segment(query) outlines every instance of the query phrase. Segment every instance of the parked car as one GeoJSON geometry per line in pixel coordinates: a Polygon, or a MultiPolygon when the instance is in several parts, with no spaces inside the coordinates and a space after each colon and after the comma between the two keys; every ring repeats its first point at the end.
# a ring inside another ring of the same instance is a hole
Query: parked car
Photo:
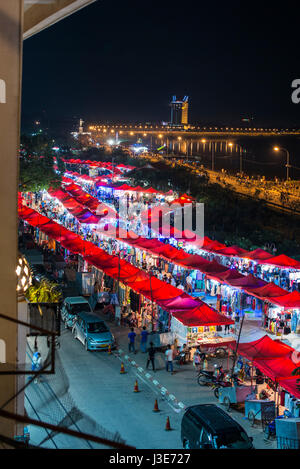
{"type": "Polygon", "coordinates": [[[78,314],[77,313],[73,328],[73,332],[74,338],[81,341],[85,347],[86,351],[93,350],[103,350],[108,349],[109,345],[110,345],[112,349],[115,345],[115,340],[112,334],[104,321],[94,314],[83,312],[78,314]]]}
{"type": "Polygon", "coordinates": [[[181,428],[181,440],[185,449],[253,449],[253,439],[247,435],[244,429],[222,409],[213,404],[204,404],[202,405],[196,405],[188,407],[182,419],[181,428]]]}
{"type": "Polygon", "coordinates": [[[66,328],[72,328],[74,321],[76,315],[81,312],[86,312],[91,313],[93,312],[89,303],[85,298],[81,296],[75,297],[66,297],[63,303],[61,310],[61,318],[64,323],[66,328]]]}

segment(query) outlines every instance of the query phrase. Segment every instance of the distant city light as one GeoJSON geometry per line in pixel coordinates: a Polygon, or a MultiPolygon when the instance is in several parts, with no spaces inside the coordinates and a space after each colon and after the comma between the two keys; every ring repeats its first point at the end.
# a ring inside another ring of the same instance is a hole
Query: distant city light
{"type": "Polygon", "coordinates": [[[136,153],[147,152],[148,150],[149,149],[145,146],[142,146],[138,147],[132,147],[134,152],[136,153]]]}

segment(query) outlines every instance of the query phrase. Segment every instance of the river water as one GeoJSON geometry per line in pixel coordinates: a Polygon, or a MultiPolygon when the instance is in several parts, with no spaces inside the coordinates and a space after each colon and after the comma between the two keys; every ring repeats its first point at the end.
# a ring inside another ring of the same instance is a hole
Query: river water
{"type": "Polygon", "coordinates": [[[165,145],[164,153],[169,155],[182,156],[189,159],[196,159],[207,168],[212,168],[212,156],[214,153],[214,169],[219,170],[223,168],[232,173],[238,172],[241,165],[244,172],[250,175],[265,175],[266,179],[277,177],[282,179],[286,179],[286,171],[287,155],[285,151],[276,152],[272,149],[277,146],[288,150],[290,155],[290,175],[291,179],[300,180],[300,136],[280,136],[273,135],[271,136],[251,136],[247,137],[241,136],[230,138],[217,138],[208,136],[199,138],[191,137],[182,137],[181,141],[178,138],[152,137],[152,141],[147,142],[148,138],[144,140],[144,144],[149,144],[155,150],[165,145]]]}

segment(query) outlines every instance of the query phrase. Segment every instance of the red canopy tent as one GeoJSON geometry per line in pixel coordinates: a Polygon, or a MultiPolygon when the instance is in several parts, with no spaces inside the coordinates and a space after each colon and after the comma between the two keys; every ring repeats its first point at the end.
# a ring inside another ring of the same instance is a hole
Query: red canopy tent
{"type": "Polygon", "coordinates": [[[281,254],[281,255],[270,257],[269,259],[263,260],[259,263],[264,264],[266,264],[284,268],[289,269],[293,269],[300,270],[300,262],[285,255],[286,254],[281,254]]]}
{"type": "Polygon", "coordinates": [[[246,251],[246,250],[239,247],[239,246],[234,245],[232,246],[227,247],[220,249],[218,249],[217,252],[218,255],[234,257],[239,257],[248,251],[246,251]]]}
{"type": "Polygon", "coordinates": [[[273,255],[266,251],[262,249],[259,248],[252,251],[249,251],[242,254],[239,257],[245,258],[257,261],[265,260],[270,258],[274,256],[273,255]]]}
{"type": "Polygon", "coordinates": [[[219,250],[227,247],[226,246],[226,245],[219,242],[215,240],[210,243],[208,243],[204,246],[199,248],[202,249],[203,249],[209,252],[214,252],[218,253],[219,250]]]}
{"type": "Polygon", "coordinates": [[[296,365],[292,359],[292,355],[296,350],[291,347],[278,340],[273,340],[268,336],[266,335],[255,341],[248,343],[242,343],[238,345],[237,353],[245,357],[249,360],[267,376],[273,380],[280,383],[283,388],[285,383],[282,378],[289,378],[296,367],[296,365]]]}
{"type": "Polygon", "coordinates": [[[251,295],[260,298],[270,299],[269,298],[281,296],[286,295],[287,291],[283,289],[277,285],[272,282],[271,283],[267,283],[266,285],[256,288],[252,288],[248,291],[246,287],[245,291],[251,295]]]}
{"type": "Polygon", "coordinates": [[[219,313],[204,303],[190,311],[173,311],[173,316],[186,326],[191,327],[207,326],[226,325],[230,325],[235,323],[231,319],[219,313]]]}
{"type": "Polygon", "coordinates": [[[298,376],[293,376],[295,377],[291,377],[285,378],[280,380],[280,383],[281,387],[288,391],[290,394],[298,399],[300,399],[300,396],[299,383],[297,383],[297,379],[298,381],[300,377],[298,376]]]}
{"type": "Polygon", "coordinates": [[[298,291],[293,291],[281,296],[273,297],[270,300],[272,303],[280,306],[286,309],[296,309],[300,308],[300,292],[298,291]]]}
{"type": "Polygon", "coordinates": [[[90,242],[82,240],[80,236],[72,232],[46,217],[40,215],[36,212],[23,206],[20,199],[19,206],[19,216],[30,224],[32,217],[41,220],[41,224],[37,222],[36,226],[54,239],[60,242],[62,246],[73,252],[80,253],[86,261],[99,268],[109,275],[115,278],[119,278],[133,289],[159,304],[159,301],[177,299],[179,308],[185,307],[184,311],[176,309],[173,304],[174,312],[178,312],[182,319],[183,312],[186,313],[184,320],[192,324],[202,325],[233,324],[233,321],[217,312],[204,303],[198,300],[199,304],[195,309],[193,298],[183,292],[175,287],[152,276],[132,265],[128,262],[124,260],[119,260],[119,256],[112,256],[107,253],[90,242]],[[191,302],[190,309],[186,308],[188,300],[191,302]],[[183,296],[182,302],[179,298],[183,296]]]}
{"type": "Polygon", "coordinates": [[[187,255],[189,256],[179,261],[178,259],[177,263],[187,268],[192,269],[202,270],[202,268],[207,266],[212,263],[199,255],[195,254],[196,255],[187,255]]]}
{"type": "Polygon", "coordinates": [[[238,288],[246,289],[247,288],[257,288],[265,285],[268,283],[263,280],[253,276],[254,275],[250,274],[246,276],[243,276],[243,278],[231,279],[229,279],[225,282],[232,286],[238,288]]]}
{"type": "Polygon", "coordinates": [[[241,279],[245,277],[243,274],[239,273],[237,269],[228,269],[226,271],[214,274],[214,278],[221,283],[226,283],[230,280],[236,280],[241,279]]]}

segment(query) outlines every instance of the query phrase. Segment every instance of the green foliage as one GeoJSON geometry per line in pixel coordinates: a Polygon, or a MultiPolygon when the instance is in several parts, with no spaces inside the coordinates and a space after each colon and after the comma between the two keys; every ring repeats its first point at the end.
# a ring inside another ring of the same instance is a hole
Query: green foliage
{"type": "Polygon", "coordinates": [[[26,297],[30,303],[59,303],[62,299],[62,293],[59,291],[57,283],[46,280],[42,280],[39,284],[31,286],[26,293],[26,297]]]}
{"type": "MultiPolygon", "coordinates": [[[[23,136],[21,140],[20,170],[19,185],[19,190],[23,192],[31,191],[35,192],[43,189],[47,190],[50,186],[55,188],[60,186],[62,177],[54,171],[53,163],[54,165],[53,157],[52,142],[44,135],[39,134],[33,137],[23,136]]],[[[58,157],[58,166],[60,171],[64,171],[64,164],[58,157]]]]}
{"type": "MultiPolygon", "coordinates": [[[[297,367],[297,369],[296,367],[294,371],[293,369],[292,375],[295,376],[300,375],[300,367],[297,367]]],[[[300,379],[297,379],[296,382],[297,384],[297,388],[300,392],[300,379]]]]}

